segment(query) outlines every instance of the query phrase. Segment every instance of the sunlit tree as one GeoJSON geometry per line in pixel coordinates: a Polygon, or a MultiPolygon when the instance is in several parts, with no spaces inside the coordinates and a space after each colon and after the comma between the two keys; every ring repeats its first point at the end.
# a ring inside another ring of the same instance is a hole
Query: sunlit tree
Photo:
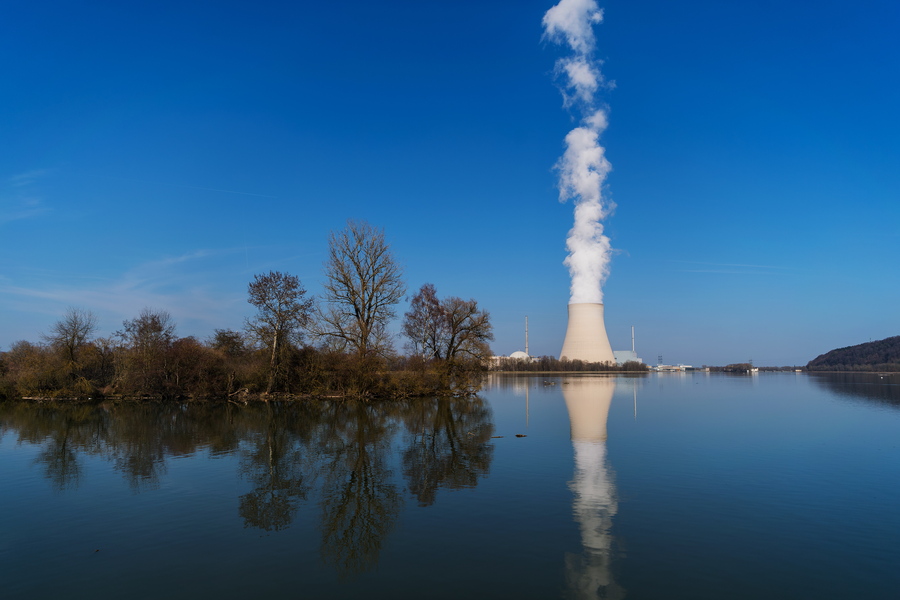
{"type": "Polygon", "coordinates": [[[329,255],[325,264],[324,303],[317,316],[317,334],[362,357],[385,353],[391,346],[386,326],[395,316],[395,306],[402,300],[405,290],[401,268],[395,260],[382,230],[364,222],[351,220],[341,232],[331,232],[329,239],[329,255]]]}
{"type": "Polygon", "coordinates": [[[248,302],[257,308],[257,314],[246,322],[247,331],[269,349],[269,371],[266,393],[272,393],[283,371],[284,353],[291,342],[299,342],[302,330],[307,325],[313,304],[312,299],[305,298],[306,290],[296,276],[271,270],[268,274],[255,275],[253,280],[248,286],[248,302]]]}

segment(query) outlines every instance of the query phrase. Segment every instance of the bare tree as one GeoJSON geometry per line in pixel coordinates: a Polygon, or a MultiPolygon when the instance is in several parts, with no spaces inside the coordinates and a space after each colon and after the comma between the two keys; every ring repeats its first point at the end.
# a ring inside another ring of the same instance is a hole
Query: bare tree
{"type": "Polygon", "coordinates": [[[325,304],[318,313],[316,328],[317,334],[348,348],[360,357],[383,353],[390,345],[385,325],[395,316],[395,306],[403,297],[405,290],[401,269],[394,259],[382,230],[361,221],[350,220],[341,232],[331,232],[329,239],[329,257],[325,264],[325,304]]]}
{"type": "Polygon", "coordinates": [[[169,395],[170,389],[168,355],[175,340],[175,324],[170,314],[166,311],[144,308],[138,317],[123,322],[123,329],[115,334],[122,342],[125,348],[119,367],[119,383],[125,392],[144,395],[169,395]]]}
{"type": "Polygon", "coordinates": [[[271,393],[274,389],[281,370],[281,357],[289,342],[300,340],[301,331],[308,323],[313,303],[311,299],[304,298],[306,291],[296,276],[271,270],[268,274],[254,276],[254,280],[248,286],[248,302],[257,308],[258,313],[246,323],[247,330],[270,349],[269,375],[266,393],[271,393]]]}
{"type": "Polygon", "coordinates": [[[123,330],[115,334],[131,349],[143,353],[151,353],[167,348],[175,338],[175,324],[169,312],[163,310],[159,311],[144,307],[138,317],[123,322],[123,330]]]}
{"type": "Polygon", "coordinates": [[[409,340],[407,347],[414,354],[429,358],[440,358],[441,343],[445,335],[446,321],[442,305],[438,298],[433,284],[425,283],[410,301],[410,310],[404,314],[403,332],[409,340]]]}
{"type": "Polygon", "coordinates": [[[466,301],[456,297],[449,297],[440,301],[432,284],[425,284],[410,302],[411,310],[404,315],[403,332],[410,340],[410,344],[414,351],[430,358],[452,361],[464,359],[474,359],[480,361],[490,356],[489,341],[494,340],[489,313],[479,308],[476,301],[472,299],[466,301]]]}
{"type": "Polygon", "coordinates": [[[87,344],[92,334],[97,330],[97,318],[91,311],[69,306],[62,318],[51,327],[50,333],[42,337],[51,345],[63,351],[67,361],[74,366],[77,362],[77,354],[82,347],[87,344]]]}
{"type": "Polygon", "coordinates": [[[449,360],[470,359],[482,361],[488,358],[491,354],[488,342],[494,339],[490,317],[488,312],[478,308],[477,302],[473,299],[465,301],[457,297],[450,297],[441,302],[446,322],[446,336],[444,346],[444,357],[449,360]]]}

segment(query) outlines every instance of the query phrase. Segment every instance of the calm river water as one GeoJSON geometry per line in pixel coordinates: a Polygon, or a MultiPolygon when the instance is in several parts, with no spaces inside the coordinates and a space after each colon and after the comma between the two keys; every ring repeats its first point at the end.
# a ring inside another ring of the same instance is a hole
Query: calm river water
{"type": "Polygon", "coordinates": [[[323,402],[274,405],[188,404],[75,406],[0,404],[0,581],[2,598],[489,598],[493,599],[588,598],[897,598],[900,588],[900,377],[781,373],[740,376],[695,373],[633,377],[573,376],[493,376],[479,400],[417,400],[390,404],[323,402]]]}

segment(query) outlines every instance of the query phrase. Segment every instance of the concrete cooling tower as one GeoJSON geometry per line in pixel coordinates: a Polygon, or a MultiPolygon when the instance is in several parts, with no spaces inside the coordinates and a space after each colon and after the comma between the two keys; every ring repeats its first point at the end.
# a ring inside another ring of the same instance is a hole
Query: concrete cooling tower
{"type": "Polygon", "coordinates": [[[580,360],[588,362],[606,362],[615,364],[615,358],[609,342],[604,323],[604,305],[600,303],[575,303],[568,305],[568,326],[560,358],[562,360],[580,360]]]}

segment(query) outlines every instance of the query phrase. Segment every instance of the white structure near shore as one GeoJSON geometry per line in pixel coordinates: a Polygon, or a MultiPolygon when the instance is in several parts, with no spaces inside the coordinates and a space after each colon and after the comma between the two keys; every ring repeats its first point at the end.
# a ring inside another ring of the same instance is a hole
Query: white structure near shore
{"type": "Polygon", "coordinates": [[[635,339],[634,326],[631,327],[632,341],[632,349],[629,351],[613,351],[616,363],[620,366],[627,362],[637,362],[643,364],[643,360],[638,356],[635,350],[635,339]]]}

